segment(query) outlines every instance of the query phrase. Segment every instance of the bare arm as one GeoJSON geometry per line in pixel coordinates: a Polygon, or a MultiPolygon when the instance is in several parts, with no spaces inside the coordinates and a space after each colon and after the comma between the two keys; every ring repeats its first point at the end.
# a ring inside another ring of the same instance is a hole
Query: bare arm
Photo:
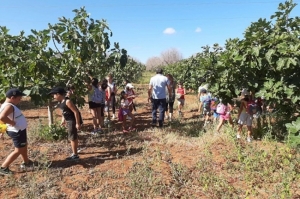
{"type": "Polygon", "coordinates": [[[153,87],[152,85],[149,85],[148,94],[148,98],[151,98],[151,95],[153,87]]]}
{"type": "Polygon", "coordinates": [[[111,88],[109,87],[107,87],[108,95],[108,101],[110,101],[111,97],[111,88]]]}
{"type": "Polygon", "coordinates": [[[151,85],[149,85],[148,94],[148,103],[150,101],[153,88],[153,86],[151,85]]]}
{"type": "Polygon", "coordinates": [[[238,113],[238,119],[242,111],[245,106],[245,102],[246,101],[242,100],[241,101],[240,107],[238,113]]]}
{"type": "Polygon", "coordinates": [[[14,120],[12,120],[9,118],[8,117],[9,114],[13,113],[14,109],[13,106],[9,105],[10,106],[5,106],[3,110],[0,114],[0,120],[4,123],[12,125],[10,126],[15,126],[16,124],[14,120]]]}

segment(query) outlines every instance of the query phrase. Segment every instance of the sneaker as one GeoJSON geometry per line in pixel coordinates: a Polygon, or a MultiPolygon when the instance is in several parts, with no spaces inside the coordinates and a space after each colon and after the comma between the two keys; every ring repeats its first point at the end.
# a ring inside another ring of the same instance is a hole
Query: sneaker
{"type": "Polygon", "coordinates": [[[131,120],[132,118],[128,116],[127,115],[127,120],[131,120]]]}
{"type": "Polygon", "coordinates": [[[165,116],[165,119],[168,120],[170,118],[167,116],[165,116]]]}
{"type": "Polygon", "coordinates": [[[237,135],[237,139],[240,139],[241,137],[238,133],[237,135]]]}
{"type": "Polygon", "coordinates": [[[92,135],[95,135],[97,133],[97,129],[93,129],[91,132],[92,135]]]}
{"type": "Polygon", "coordinates": [[[151,125],[152,127],[156,127],[157,126],[157,122],[153,123],[152,121],[151,125]]]}
{"type": "Polygon", "coordinates": [[[7,166],[6,168],[0,167],[0,174],[5,175],[12,175],[13,173],[7,166]]]}
{"type": "Polygon", "coordinates": [[[30,159],[28,163],[22,162],[24,163],[21,163],[20,167],[21,169],[25,169],[29,167],[31,167],[38,166],[32,161],[30,159]]]}
{"type": "Polygon", "coordinates": [[[112,116],[113,121],[115,118],[116,118],[114,113],[112,116]]]}
{"type": "Polygon", "coordinates": [[[247,142],[251,142],[251,137],[247,137],[247,142]]]}
{"type": "Polygon", "coordinates": [[[66,160],[78,160],[79,158],[79,156],[74,154],[72,155],[71,156],[66,158],[66,160]]]}
{"type": "Polygon", "coordinates": [[[98,128],[96,132],[101,134],[102,132],[103,134],[103,130],[100,128],[98,128]]]}

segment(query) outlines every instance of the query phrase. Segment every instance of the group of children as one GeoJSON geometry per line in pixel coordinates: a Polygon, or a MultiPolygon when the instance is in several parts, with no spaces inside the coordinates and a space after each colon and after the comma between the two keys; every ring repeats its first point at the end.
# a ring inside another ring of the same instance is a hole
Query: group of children
{"type": "MultiPolygon", "coordinates": [[[[0,108],[0,123],[6,124],[6,129],[0,133],[0,138],[3,138],[4,131],[12,139],[15,149],[12,153],[9,154],[3,163],[0,168],[0,174],[7,175],[14,173],[9,168],[10,165],[20,154],[23,160],[21,167],[23,169],[34,166],[36,164],[28,158],[27,145],[27,123],[26,119],[17,106],[25,94],[16,88],[7,90],[6,95],[6,99],[0,108]]],[[[115,112],[116,110],[116,98],[117,90],[116,86],[112,81],[112,76],[108,74],[107,78],[99,82],[97,78],[90,77],[90,81],[87,82],[88,94],[88,103],[90,111],[93,117],[93,129],[92,133],[101,132],[104,124],[104,110],[106,113],[107,118],[110,118],[109,110],[112,106],[112,119],[116,118],[115,112]]],[[[76,98],[76,94],[74,86],[68,86],[67,90],[61,87],[52,88],[48,94],[53,96],[53,98],[59,103],[56,107],[62,109],[62,116],[61,125],[66,127],[72,150],[72,155],[66,158],[66,160],[78,160],[78,132],[82,126],[83,122],[80,112],[75,104],[76,98]]],[[[123,134],[134,130],[133,126],[135,118],[131,111],[136,109],[133,102],[135,95],[132,84],[128,83],[127,82],[125,90],[121,92],[119,113],[118,116],[120,121],[122,119],[123,134]],[[130,118],[130,127],[126,129],[126,120],[130,118]]]]}
{"type": "MultiPolygon", "coordinates": [[[[203,87],[199,87],[199,92],[198,97],[200,102],[198,112],[205,116],[204,122],[204,126],[206,126],[210,119],[211,115],[213,115],[213,121],[216,122],[219,118],[219,123],[216,128],[216,133],[219,133],[221,128],[225,121],[228,121],[232,128],[234,125],[232,117],[232,113],[234,109],[234,107],[230,101],[222,101],[222,99],[218,99],[214,97],[212,97],[207,88],[207,85],[203,87]]],[[[238,120],[237,139],[241,138],[242,127],[245,125],[247,126],[247,141],[251,143],[252,124],[253,118],[258,114],[262,112],[263,101],[260,97],[255,99],[254,93],[250,93],[244,88],[241,93],[240,100],[240,105],[237,116],[238,120]]]]}

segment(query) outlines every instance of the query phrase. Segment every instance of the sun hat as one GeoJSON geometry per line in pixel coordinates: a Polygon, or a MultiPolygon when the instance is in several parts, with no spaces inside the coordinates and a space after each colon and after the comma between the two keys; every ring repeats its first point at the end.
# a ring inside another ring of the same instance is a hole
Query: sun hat
{"type": "Polygon", "coordinates": [[[129,83],[125,86],[131,89],[135,87],[130,83],[129,83]]]}

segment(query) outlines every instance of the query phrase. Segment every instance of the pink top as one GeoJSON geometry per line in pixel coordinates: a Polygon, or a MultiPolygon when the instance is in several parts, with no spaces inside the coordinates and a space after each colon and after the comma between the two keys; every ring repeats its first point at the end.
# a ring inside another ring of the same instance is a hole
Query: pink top
{"type": "Polygon", "coordinates": [[[184,88],[178,88],[177,90],[177,94],[178,92],[181,96],[180,99],[184,99],[184,88]]]}

